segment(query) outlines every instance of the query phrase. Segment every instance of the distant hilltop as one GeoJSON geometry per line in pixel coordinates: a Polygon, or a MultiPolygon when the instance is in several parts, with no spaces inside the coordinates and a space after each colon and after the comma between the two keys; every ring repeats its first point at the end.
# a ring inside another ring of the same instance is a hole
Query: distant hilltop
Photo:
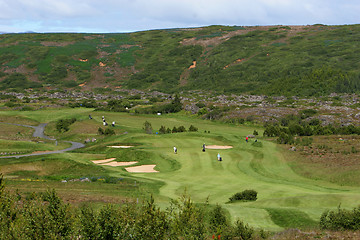
{"type": "Polygon", "coordinates": [[[198,90],[216,91],[223,93],[237,93],[275,95],[294,95],[303,96],[324,95],[332,93],[354,93],[360,91],[360,25],[327,26],[318,24],[305,26],[212,26],[196,28],[154,30],[141,32],[96,34],[88,33],[36,33],[32,32],[13,34],[0,34],[0,90],[19,91],[30,88],[47,90],[56,89],[72,89],[82,91],[89,91],[100,88],[104,91],[113,91],[119,89],[148,89],[171,93],[179,91],[198,90]]]}

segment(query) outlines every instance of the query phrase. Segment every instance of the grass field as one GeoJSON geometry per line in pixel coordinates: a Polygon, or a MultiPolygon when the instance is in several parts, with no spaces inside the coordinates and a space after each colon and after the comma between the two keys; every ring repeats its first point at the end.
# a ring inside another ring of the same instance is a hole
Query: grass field
{"type": "MultiPolygon", "coordinates": [[[[8,188],[26,193],[55,188],[66,201],[73,203],[89,202],[100,204],[108,202],[117,203],[147,198],[152,193],[160,207],[166,207],[171,198],[177,198],[186,192],[195,202],[202,203],[219,204],[229,212],[233,220],[239,218],[252,226],[275,231],[290,227],[301,227],[306,228],[315,226],[324,210],[336,208],[340,203],[343,208],[357,207],[360,197],[359,185],[345,186],[322,176],[307,178],[299,171],[294,171],[293,155],[272,142],[258,138],[259,145],[255,147],[253,138],[246,144],[245,137],[256,129],[262,137],[262,129],[254,126],[237,126],[202,120],[181,114],[156,116],[152,115],[132,115],[125,113],[96,112],[89,109],[78,109],[48,110],[31,112],[1,111],[0,116],[2,122],[9,118],[30,122],[34,125],[44,122],[49,123],[45,132],[59,140],[60,147],[63,139],[82,142],[87,138],[97,138],[96,143],[88,143],[86,147],[72,152],[55,155],[39,156],[16,159],[0,159],[0,171],[5,174],[8,188]],[[156,164],[157,173],[129,173],[122,167],[94,165],[91,160],[113,158],[120,162],[139,161],[134,165],[156,164]],[[230,196],[247,189],[252,189],[258,192],[258,201],[228,203],[230,196]],[[187,130],[191,124],[199,128],[198,132],[190,132],[167,134],[155,134],[162,125],[171,128],[183,125],[187,130]],[[102,115],[109,122],[116,121],[115,131],[117,135],[109,136],[97,135],[97,129],[102,126],[102,115]],[[55,128],[55,120],[72,117],[78,118],[67,133],[58,133],[55,128]],[[232,145],[233,149],[219,150],[207,149],[205,153],[201,151],[203,143],[210,145],[232,145]],[[143,127],[145,120],[152,124],[154,134],[145,134],[143,127]],[[127,149],[117,149],[106,147],[112,145],[130,145],[134,147],[127,149]],[[98,179],[91,182],[69,181],[85,177],[98,179]],[[216,161],[218,152],[222,155],[223,162],[216,161]],[[178,148],[178,153],[174,155],[173,146],[178,148]],[[94,119],[87,119],[90,113],[94,119]],[[61,183],[66,179],[68,183],[61,183]]],[[[16,134],[19,130],[15,128],[5,133],[0,131],[0,139],[5,139],[5,135],[16,134]]],[[[307,167],[306,170],[315,174],[321,165],[315,165],[314,169],[307,167]]],[[[8,147],[19,148],[18,144],[11,142],[8,147]]],[[[4,146],[4,141],[0,141],[0,146],[4,146]]],[[[34,147],[29,143],[25,147],[34,147]]]]}

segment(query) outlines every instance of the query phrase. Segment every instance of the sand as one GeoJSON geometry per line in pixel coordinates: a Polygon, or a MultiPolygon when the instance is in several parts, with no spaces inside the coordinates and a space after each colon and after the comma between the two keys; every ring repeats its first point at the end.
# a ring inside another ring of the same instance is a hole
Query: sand
{"type": "Polygon", "coordinates": [[[117,158],[108,158],[110,159],[98,160],[93,160],[92,162],[96,164],[100,164],[108,162],[110,162],[116,159],[117,158]]]}
{"type": "Polygon", "coordinates": [[[132,165],[138,163],[137,161],[127,162],[120,162],[112,161],[114,162],[109,162],[101,164],[102,165],[112,166],[114,167],[121,166],[125,166],[132,165]]]}
{"type": "Polygon", "coordinates": [[[154,167],[157,165],[140,165],[142,166],[129,167],[125,168],[128,172],[141,173],[148,173],[159,172],[155,170],[154,171],[154,167]]]}
{"type": "Polygon", "coordinates": [[[108,146],[106,147],[117,148],[130,148],[134,146],[108,146]]]}
{"type": "Polygon", "coordinates": [[[232,146],[228,146],[214,145],[209,145],[205,146],[206,148],[207,149],[230,149],[234,147],[232,146]]]}

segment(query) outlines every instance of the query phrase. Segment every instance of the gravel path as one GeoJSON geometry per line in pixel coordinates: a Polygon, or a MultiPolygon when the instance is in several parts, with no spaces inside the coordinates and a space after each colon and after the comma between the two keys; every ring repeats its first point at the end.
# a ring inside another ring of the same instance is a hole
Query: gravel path
{"type": "MultiPolygon", "coordinates": [[[[20,155],[5,156],[1,157],[0,158],[16,158],[32,156],[46,155],[51,154],[62,153],[84,147],[85,145],[81,143],[77,142],[69,141],[64,141],[72,144],[72,146],[68,148],[60,150],[44,152],[35,153],[20,155]]],[[[18,124],[4,123],[18,126],[29,127],[35,129],[34,134],[33,132],[33,137],[37,137],[42,138],[49,140],[56,140],[49,137],[44,134],[45,126],[46,128],[47,123],[42,123],[37,126],[25,125],[18,124]]]]}

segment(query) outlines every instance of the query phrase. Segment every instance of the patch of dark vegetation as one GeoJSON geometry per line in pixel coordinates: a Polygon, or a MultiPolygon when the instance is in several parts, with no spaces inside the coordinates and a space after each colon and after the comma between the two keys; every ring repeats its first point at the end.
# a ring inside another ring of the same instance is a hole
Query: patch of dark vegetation
{"type": "Polygon", "coordinates": [[[56,127],[57,131],[61,133],[62,132],[70,131],[69,130],[69,126],[75,122],[76,122],[76,118],[72,118],[70,119],[61,119],[56,122],[56,127]]]}
{"type": "Polygon", "coordinates": [[[271,218],[272,221],[276,224],[281,227],[288,228],[313,228],[318,226],[318,222],[312,219],[305,213],[299,210],[295,209],[286,209],[270,208],[266,208],[266,210],[269,214],[271,218]]]}
{"type": "Polygon", "coordinates": [[[245,190],[241,192],[239,192],[235,194],[231,197],[229,198],[229,202],[231,203],[239,201],[256,201],[257,199],[257,191],[253,190],[245,190]]]}
{"type": "Polygon", "coordinates": [[[356,230],[360,230],[360,207],[353,208],[352,210],[341,209],[339,205],[337,210],[330,211],[326,211],[321,215],[320,222],[320,226],[322,229],[333,230],[337,231],[338,230],[342,231],[345,230],[350,230],[354,231],[356,230]]]}

